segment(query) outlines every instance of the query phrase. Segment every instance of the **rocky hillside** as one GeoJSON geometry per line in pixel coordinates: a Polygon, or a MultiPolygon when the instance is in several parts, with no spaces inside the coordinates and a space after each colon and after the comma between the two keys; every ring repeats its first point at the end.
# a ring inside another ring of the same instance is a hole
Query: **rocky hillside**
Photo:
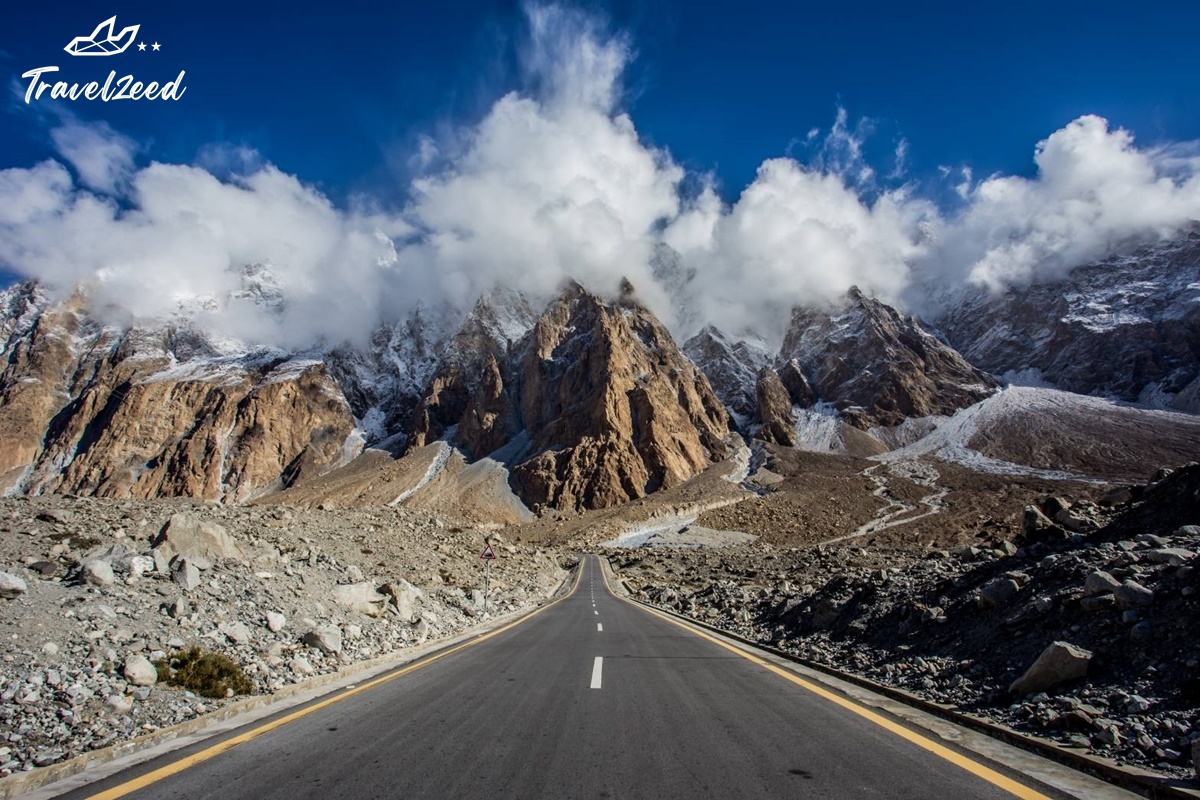
{"type": "Polygon", "coordinates": [[[198,716],[235,700],[221,691],[206,697],[163,682],[153,664],[193,647],[228,657],[245,676],[245,684],[229,694],[267,694],[347,666],[452,635],[486,619],[530,607],[545,599],[567,576],[552,553],[490,536],[495,552],[486,613],[479,556],[486,533],[427,512],[385,508],[334,513],[261,506],[215,507],[172,501],[41,498],[0,499],[0,653],[6,664],[0,676],[0,776],[47,765],[198,716]]]}
{"type": "Polygon", "coordinates": [[[189,326],[186,320],[123,329],[99,325],[88,313],[87,299],[79,292],[63,302],[52,302],[36,285],[19,284],[0,294],[0,309],[4,309],[0,390],[0,484],[5,492],[62,492],[113,497],[183,496],[237,502],[339,464],[356,451],[353,416],[341,392],[321,361],[295,357],[265,348],[232,352],[189,326]]]}
{"type": "Polygon", "coordinates": [[[1066,390],[1200,413],[1200,228],[1194,228],[1173,240],[1076,268],[1061,281],[1010,290],[997,298],[982,291],[952,303],[938,324],[971,362],[998,375],[1010,371],[1038,370],[1042,378],[1066,390]]]}

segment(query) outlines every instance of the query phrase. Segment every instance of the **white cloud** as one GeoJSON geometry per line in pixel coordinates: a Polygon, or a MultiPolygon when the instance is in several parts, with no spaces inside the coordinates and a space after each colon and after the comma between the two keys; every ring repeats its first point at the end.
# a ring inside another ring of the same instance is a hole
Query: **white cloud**
{"type": "Polygon", "coordinates": [[[134,170],[134,157],[137,147],[133,140],[116,132],[105,122],[85,124],[72,117],[64,117],[62,124],[51,131],[51,136],[56,149],[76,170],[83,185],[91,189],[108,194],[115,194],[124,187],[134,170]]]}
{"type": "Polygon", "coordinates": [[[1038,144],[1034,155],[1038,170],[1035,178],[993,176],[972,186],[970,170],[963,170],[964,182],[958,188],[968,202],[961,215],[944,223],[938,237],[942,244],[936,257],[941,273],[995,289],[1057,279],[1072,267],[1100,257],[1130,241],[1166,236],[1200,214],[1200,173],[1197,163],[1165,158],[1161,150],[1138,150],[1130,133],[1122,129],[1111,130],[1105,119],[1084,115],[1038,144]]]}
{"type": "Polygon", "coordinates": [[[85,280],[102,297],[138,315],[165,315],[200,298],[226,296],[240,285],[240,268],[247,263],[270,263],[286,304],[273,311],[238,300],[205,317],[207,324],[236,337],[293,347],[366,336],[381,319],[394,318],[418,302],[464,306],[496,284],[544,297],[570,276],[601,290],[613,290],[621,276],[631,278],[644,300],[683,336],[705,322],[777,336],[792,304],[833,302],[853,284],[886,300],[915,302],[910,293],[918,278],[946,287],[980,284],[995,288],[1053,278],[1131,238],[1165,235],[1200,214],[1200,149],[1193,142],[1139,150],[1130,134],[1096,117],[1079,118],[1037,145],[1035,177],[993,176],[977,182],[969,166],[938,168],[962,205],[950,213],[895,182],[905,174],[909,145],[899,138],[890,175],[882,183],[863,155],[871,121],[852,123],[842,108],[826,133],[814,128],[801,144],[808,158],[769,158],[732,204],[722,203],[709,176],[700,176],[700,192],[684,191],[684,172],[666,152],[643,142],[622,103],[622,74],[632,56],[631,42],[580,11],[543,6],[528,8],[529,38],[521,53],[527,89],[502,96],[480,121],[442,137],[417,137],[409,167],[422,173],[407,187],[409,200],[403,208],[385,209],[362,197],[346,209],[242,147],[205,147],[194,166],[154,163],[136,168],[134,143],[107,127],[66,120],[51,137],[78,179],[58,161],[0,171],[0,264],[64,287],[85,280]],[[682,273],[654,274],[650,261],[660,242],[679,251],[682,273]]]}

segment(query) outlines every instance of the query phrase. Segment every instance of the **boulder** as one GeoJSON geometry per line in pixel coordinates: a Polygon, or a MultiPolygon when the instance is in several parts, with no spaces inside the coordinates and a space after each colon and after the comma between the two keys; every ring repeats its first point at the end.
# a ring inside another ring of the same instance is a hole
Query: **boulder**
{"type": "Polygon", "coordinates": [[[379,593],[372,582],[365,581],[356,583],[338,585],[334,587],[332,599],[338,604],[374,617],[382,615],[386,609],[388,601],[388,597],[379,593]]]}
{"type": "Polygon", "coordinates": [[[1122,585],[1114,590],[1114,598],[1117,606],[1122,609],[1131,609],[1144,608],[1152,604],[1154,600],[1154,592],[1138,583],[1127,579],[1122,585]]]}
{"type": "Polygon", "coordinates": [[[222,526],[207,520],[202,520],[190,513],[177,513],[166,523],[153,544],[169,561],[176,556],[216,559],[244,559],[244,554],[235,541],[222,526]]]}
{"type": "Polygon", "coordinates": [[[122,673],[128,682],[135,686],[153,686],[157,681],[157,670],[150,660],[141,655],[130,655],[125,661],[122,669],[122,673]]]}
{"type": "Polygon", "coordinates": [[[176,560],[172,570],[172,577],[175,583],[184,591],[191,591],[199,587],[200,583],[200,573],[198,568],[186,558],[176,560]]]}
{"type": "Polygon", "coordinates": [[[295,656],[289,663],[289,667],[294,674],[307,676],[311,675],[316,671],[308,660],[301,656],[295,656]]]}
{"type": "Polygon", "coordinates": [[[19,577],[6,572],[0,572],[0,598],[12,599],[18,597],[27,591],[27,585],[25,581],[19,577]]]}
{"type": "Polygon", "coordinates": [[[406,623],[412,623],[416,615],[418,602],[423,596],[423,592],[403,578],[393,583],[386,584],[379,590],[390,598],[398,616],[406,623]]]}
{"type": "Polygon", "coordinates": [[[1152,563],[1167,564],[1171,566],[1181,566],[1194,558],[1195,552],[1182,548],[1171,548],[1158,548],[1149,550],[1144,553],[1144,557],[1152,563]]]}
{"type": "Polygon", "coordinates": [[[224,636],[233,643],[239,645],[245,645],[250,643],[252,639],[252,633],[249,627],[244,623],[235,621],[233,622],[223,622],[218,627],[218,632],[224,636]]]}
{"type": "Polygon", "coordinates": [[[1089,574],[1085,580],[1084,591],[1085,596],[1089,597],[1111,593],[1115,591],[1121,585],[1120,581],[1116,580],[1111,574],[1105,571],[1098,570],[1089,574]]]}
{"type": "Polygon", "coordinates": [[[1026,695],[1047,690],[1067,682],[1085,677],[1092,657],[1091,652],[1064,641],[1055,641],[1045,649],[1023,675],[1010,685],[1010,692],[1014,695],[1026,695]]]}
{"type": "Polygon", "coordinates": [[[90,585],[103,586],[111,585],[116,581],[113,567],[105,560],[89,560],[82,563],[80,570],[79,577],[82,582],[90,585]]]}
{"type": "Polygon", "coordinates": [[[980,590],[977,602],[982,608],[999,608],[1011,601],[1020,590],[1020,584],[1013,579],[1001,577],[988,582],[980,590]]]}
{"type": "Polygon", "coordinates": [[[265,616],[267,629],[273,633],[278,632],[284,628],[286,624],[286,618],[282,613],[268,611],[265,616]]]}
{"type": "Polygon", "coordinates": [[[336,625],[324,625],[316,628],[305,634],[301,639],[302,643],[320,650],[329,655],[340,653],[342,649],[342,633],[336,625]]]}
{"type": "Polygon", "coordinates": [[[129,695],[113,694],[106,697],[106,704],[117,713],[123,714],[127,714],[131,712],[135,698],[129,695]]]}

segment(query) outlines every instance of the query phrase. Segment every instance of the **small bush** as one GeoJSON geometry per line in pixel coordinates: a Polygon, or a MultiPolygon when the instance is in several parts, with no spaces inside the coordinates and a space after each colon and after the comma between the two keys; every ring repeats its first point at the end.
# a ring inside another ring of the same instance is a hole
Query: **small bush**
{"type": "Polygon", "coordinates": [[[169,658],[154,662],[160,682],[186,689],[200,696],[210,698],[224,698],[231,689],[233,694],[249,694],[253,688],[252,683],[237,663],[222,653],[202,650],[194,646],[186,650],[175,651],[169,658]]]}

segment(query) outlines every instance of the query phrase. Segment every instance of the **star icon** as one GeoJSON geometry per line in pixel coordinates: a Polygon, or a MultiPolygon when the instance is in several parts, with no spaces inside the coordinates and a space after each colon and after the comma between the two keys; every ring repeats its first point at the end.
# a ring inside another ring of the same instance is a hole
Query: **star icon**
{"type": "Polygon", "coordinates": [[[153,51],[159,51],[160,47],[159,43],[155,42],[152,46],[153,51]]]}
{"type": "Polygon", "coordinates": [[[141,51],[145,51],[146,49],[146,43],[142,42],[138,44],[138,50],[141,51]]]}

